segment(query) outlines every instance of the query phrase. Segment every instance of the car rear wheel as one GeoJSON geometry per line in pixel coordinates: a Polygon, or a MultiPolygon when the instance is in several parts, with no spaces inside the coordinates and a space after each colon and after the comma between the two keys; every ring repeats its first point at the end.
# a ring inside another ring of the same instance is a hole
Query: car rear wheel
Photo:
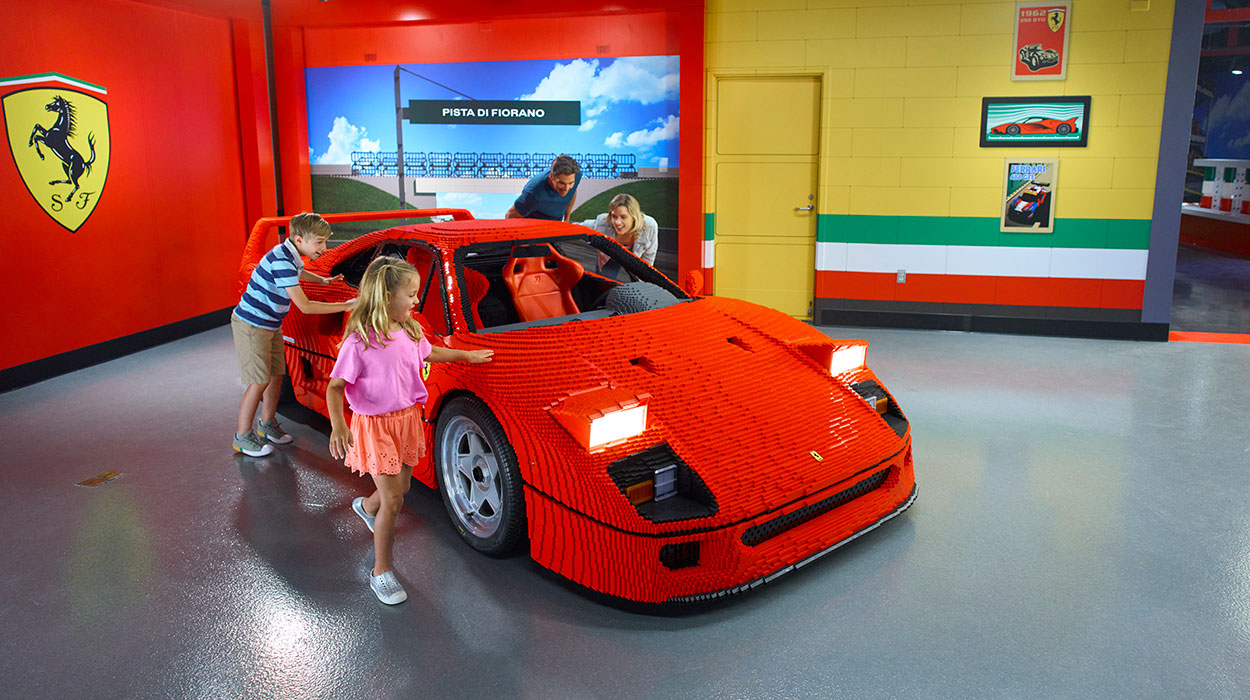
{"type": "Polygon", "coordinates": [[[453,399],[441,410],[436,429],[435,443],[440,492],[451,521],[463,539],[472,547],[491,556],[502,556],[513,552],[522,541],[525,533],[524,501],[516,456],[501,426],[489,408],[475,398],[463,396],[453,399]]]}
{"type": "Polygon", "coordinates": [[[1056,133],[1060,135],[1065,135],[1069,134],[1072,130],[1071,126],[1067,124],[1061,124],[1056,127],[1056,133]]]}
{"type": "Polygon", "coordinates": [[[1009,135],[1018,135],[1020,132],[1020,126],[1012,124],[1006,128],[1006,133],[1009,135]]]}

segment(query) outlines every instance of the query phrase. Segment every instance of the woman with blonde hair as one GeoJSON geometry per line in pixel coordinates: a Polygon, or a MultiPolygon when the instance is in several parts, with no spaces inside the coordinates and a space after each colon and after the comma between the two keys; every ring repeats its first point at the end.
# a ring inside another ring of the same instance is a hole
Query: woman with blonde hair
{"type": "MultiPolygon", "coordinates": [[[[616,239],[618,243],[648,264],[653,265],[658,247],[658,227],[655,219],[643,213],[637,200],[631,195],[622,192],[611,199],[608,212],[600,215],[594,220],[586,220],[581,224],[616,239]]],[[[615,278],[619,272],[619,265],[600,252],[597,265],[598,271],[606,276],[615,278]]]]}

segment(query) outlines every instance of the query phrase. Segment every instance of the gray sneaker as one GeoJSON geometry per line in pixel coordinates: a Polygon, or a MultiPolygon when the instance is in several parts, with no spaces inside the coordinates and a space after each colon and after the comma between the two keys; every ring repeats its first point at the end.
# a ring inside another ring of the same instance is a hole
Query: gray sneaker
{"type": "Polygon", "coordinates": [[[267,438],[270,442],[278,444],[287,444],[293,442],[293,436],[283,431],[276,418],[271,422],[259,421],[256,433],[263,438],[267,438]]]}
{"type": "Polygon", "coordinates": [[[246,434],[234,436],[233,447],[235,451],[254,457],[264,456],[273,452],[273,447],[260,439],[254,432],[249,430],[246,434]]]}
{"type": "Polygon", "coordinates": [[[407,597],[406,592],[396,578],[392,570],[379,575],[370,577],[370,585],[373,591],[380,601],[389,605],[395,605],[405,601],[407,597]]]}

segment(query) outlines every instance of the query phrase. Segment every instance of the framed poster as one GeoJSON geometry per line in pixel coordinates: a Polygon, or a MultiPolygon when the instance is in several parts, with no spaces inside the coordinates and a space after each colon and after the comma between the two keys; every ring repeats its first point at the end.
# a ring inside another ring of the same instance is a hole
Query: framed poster
{"type": "Polygon", "coordinates": [[[1039,233],[1053,233],[1058,159],[1005,158],[1003,193],[1000,226],[1000,232],[1039,233]]]}
{"type": "Polygon", "coordinates": [[[1090,96],[1044,97],[984,97],[982,102],[980,147],[1085,147],[1087,143],[1091,100],[1090,96]]]}
{"type": "Polygon", "coordinates": [[[1011,75],[1011,80],[1065,80],[1068,55],[1069,28],[1071,17],[1071,0],[1062,0],[1057,2],[1016,2],[1014,28],[1014,53],[1011,75]]]}

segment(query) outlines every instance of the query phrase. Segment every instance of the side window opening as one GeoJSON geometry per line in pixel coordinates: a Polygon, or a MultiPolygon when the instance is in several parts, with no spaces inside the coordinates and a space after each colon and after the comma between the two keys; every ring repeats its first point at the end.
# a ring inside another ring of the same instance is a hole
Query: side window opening
{"type": "Polygon", "coordinates": [[[365,271],[376,256],[387,255],[406,260],[417,269],[421,277],[421,294],[417,309],[428,321],[432,330],[442,336],[449,333],[445,300],[436,267],[437,257],[432,248],[415,241],[386,241],[370,247],[335,265],[331,271],[331,275],[344,274],[344,282],[358,290],[365,271]]]}
{"type": "MultiPolygon", "coordinates": [[[[568,291],[578,309],[578,313],[533,323],[544,325],[561,322],[556,318],[573,319],[606,312],[593,307],[600,306],[607,292],[622,283],[638,280],[657,285],[670,292],[679,299],[688,299],[687,295],[661,274],[613,242],[587,236],[578,236],[545,241],[494,242],[472,245],[457,252],[455,257],[459,270],[460,283],[464,288],[464,307],[471,326],[476,330],[521,325],[523,321],[504,276],[504,270],[516,249],[520,257],[550,245],[561,255],[579,263],[584,269],[579,279],[568,291]],[[601,253],[609,261],[617,264],[604,270],[616,276],[605,275],[597,271],[602,260],[601,253]]],[[[555,263],[549,260],[544,263],[543,268],[554,269],[555,263]]]]}

